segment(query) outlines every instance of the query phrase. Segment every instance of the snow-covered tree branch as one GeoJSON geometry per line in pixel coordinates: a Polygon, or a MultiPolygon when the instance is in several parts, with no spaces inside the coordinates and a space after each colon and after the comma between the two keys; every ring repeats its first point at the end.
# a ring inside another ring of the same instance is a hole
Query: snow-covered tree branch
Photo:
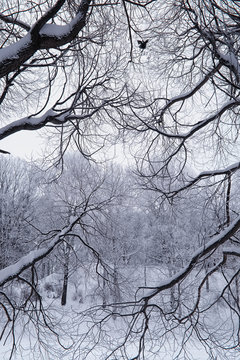
{"type": "MultiPolygon", "coordinates": [[[[82,1],[79,7],[76,15],[70,23],[66,25],[47,24],[48,21],[53,19],[56,14],[60,11],[66,0],[58,0],[55,5],[39,18],[35,24],[24,26],[24,30],[28,30],[27,34],[13,44],[7,46],[0,49],[0,77],[3,77],[15,71],[35,54],[38,50],[45,49],[56,49],[59,47],[67,44],[75,38],[85,25],[87,13],[89,8],[90,1],[86,0],[82,1]]],[[[11,22],[18,25],[14,20],[10,21],[8,17],[4,17],[2,13],[1,20],[4,22],[11,22]]]]}

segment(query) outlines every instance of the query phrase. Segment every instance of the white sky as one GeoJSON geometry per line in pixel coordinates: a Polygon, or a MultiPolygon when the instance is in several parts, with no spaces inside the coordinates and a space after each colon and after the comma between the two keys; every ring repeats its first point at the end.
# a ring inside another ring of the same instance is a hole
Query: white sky
{"type": "Polygon", "coordinates": [[[39,158],[41,155],[44,148],[44,143],[43,138],[39,136],[38,132],[34,131],[22,131],[12,135],[0,141],[0,149],[8,151],[15,157],[19,157],[23,158],[27,160],[39,158]]]}
{"type": "MultiPolygon", "coordinates": [[[[43,157],[44,150],[46,147],[46,136],[44,139],[44,133],[41,137],[38,131],[22,131],[12,135],[0,141],[0,149],[5,150],[10,152],[12,157],[19,157],[24,159],[28,161],[33,160],[39,159],[43,157]]],[[[124,166],[131,164],[133,160],[128,152],[124,146],[120,144],[117,144],[108,149],[104,156],[104,150],[97,156],[97,160],[108,160],[113,161],[124,166]]]]}

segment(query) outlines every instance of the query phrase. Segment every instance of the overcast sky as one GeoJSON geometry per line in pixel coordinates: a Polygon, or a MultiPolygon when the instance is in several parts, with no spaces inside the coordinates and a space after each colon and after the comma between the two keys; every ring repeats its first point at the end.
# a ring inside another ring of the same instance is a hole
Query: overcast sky
{"type": "Polygon", "coordinates": [[[14,156],[20,157],[30,161],[31,158],[35,159],[40,157],[44,147],[43,137],[42,139],[37,132],[31,131],[22,131],[1,140],[0,148],[4,150],[8,151],[14,156]]]}

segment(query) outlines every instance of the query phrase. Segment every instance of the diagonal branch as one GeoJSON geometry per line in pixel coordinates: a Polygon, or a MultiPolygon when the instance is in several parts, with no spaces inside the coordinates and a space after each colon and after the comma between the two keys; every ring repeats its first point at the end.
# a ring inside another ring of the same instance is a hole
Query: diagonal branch
{"type": "Polygon", "coordinates": [[[71,109],[67,111],[63,111],[62,113],[55,112],[52,108],[39,117],[33,117],[29,116],[12,122],[4,127],[0,128],[0,140],[1,140],[17,132],[25,130],[32,130],[30,131],[38,130],[42,128],[48,124],[57,125],[62,125],[69,121],[75,120],[80,121],[91,117],[103,107],[107,103],[105,102],[92,110],[92,112],[86,114],[80,115],[71,114],[71,109]]]}
{"type": "Polygon", "coordinates": [[[191,137],[198,131],[202,129],[206,126],[218,119],[220,119],[223,114],[227,111],[239,106],[240,104],[240,98],[238,97],[237,99],[231,100],[227,102],[218,110],[212,115],[205,119],[198,122],[194,125],[192,127],[188,132],[184,133],[169,133],[157,128],[157,127],[149,125],[148,123],[141,120],[146,127],[151,130],[158,133],[158,134],[168,138],[182,139],[183,142],[187,139],[191,137]]]}
{"type": "Polygon", "coordinates": [[[0,271],[0,286],[2,286],[8,282],[18,277],[23,271],[27,269],[33,265],[37,262],[44,258],[53,251],[53,250],[64,238],[72,229],[79,220],[79,216],[73,219],[70,224],[59,232],[50,242],[46,247],[34,250],[29,253],[21,258],[20,260],[13,264],[1,270],[0,271]]]}
{"type": "Polygon", "coordinates": [[[21,119],[15,121],[5,126],[0,129],[0,140],[1,140],[13,134],[22,130],[36,130],[40,129],[49,123],[57,124],[61,124],[65,123],[68,119],[68,113],[65,112],[64,114],[59,114],[50,109],[44,114],[40,117],[25,117],[21,119]]]}
{"type": "Polygon", "coordinates": [[[173,105],[178,102],[184,101],[190,98],[200,90],[208,81],[215,73],[219,71],[223,64],[220,61],[217,66],[208,73],[205,76],[193,89],[188,92],[172,98],[168,102],[163,108],[161,111],[160,115],[160,119],[163,120],[163,116],[168,109],[173,105]]]}
{"type": "Polygon", "coordinates": [[[13,18],[9,16],[3,15],[1,12],[0,15],[0,20],[1,20],[6,23],[11,23],[9,24],[17,25],[27,31],[30,31],[30,26],[22,21],[18,20],[17,18],[13,18]]]}
{"type": "Polygon", "coordinates": [[[32,27],[30,32],[32,37],[33,37],[39,34],[39,32],[42,28],[48,21],[54,17],[61,8],[65,2],[65,0],[58,0],[52,8],[51,8],[38,20],[36,22],[32,27]]]}
{"type": "Polygon", "coordinates": [[[185,278],[192,270],[197,263],[199,259],[208,254],[213,250],[217,248],[228,240],[239,230],[240,226],[240,216],[238,216],[236,220],[221,233],[215,236],[206,244],[198,249],[193,255],[191,260],[188,265],[175,275],[171,278],[163,282],[157,287],[155,287],[153,291],[148,295],[142,298],[146,305],[149,300],[164,290],[171,288],[185,278]]]}
{"type": "Polygon", "coordinates": [[[34,55],[38,50],[43,49],[58,48],[72,41],[83,28],[86,24],[86,18],[91,0],[82,0],[76,16],[68,25],[45,24],[49,19],[55,15],[64,2],[59,0],[53,8],[52,8],[38,20],[29,32],[22,38],[19,41],[4,48],[0,49],[0,78],[5,76],[11,72],[16,70],[34,55]]]}
{"type": "Polygon", "coordinates": [[[174,196],[180,192],[185,190],[191,187],[203,179],[209,178],[212,177],[225,175],[229,176],[235,172],[240,169],[240,162],[239,162],[232,164],[233,165],[226,167],[228,168],[214,170],[206,171],[201,172],[201,173],[190,181],[184,186],[177,189],[171,191],[171,195],[172,193],[174,196]]]}

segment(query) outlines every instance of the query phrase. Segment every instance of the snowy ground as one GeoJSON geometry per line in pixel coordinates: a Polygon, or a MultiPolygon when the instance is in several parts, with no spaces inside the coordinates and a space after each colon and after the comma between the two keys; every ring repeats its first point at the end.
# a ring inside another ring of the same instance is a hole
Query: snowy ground
{"type": "MultiPolygon", "coordinates": [[[[94,348],[94,342],[91,334],[82,340],[80,348],[80,334],[86,333],[92,320],[90,316],[85,318],[83,323],[83,317],[79,315],[83,310],[94,305],[95,301],[99,301],[99,292],[95,290],[98,288],[96,281],[90,276],[83,275],[73,279],[69,287],[67,306],[61,307],[59,297],[55,299],[61,286],[60,276],[50,276],[42,282],[42,292],[46,303],[49,307],[56,323],[56,330],[61,335],[60,340],[65,347],[75,344],[69,350],[65,350],[59,345],[56,337],[48,332],[36,333],[35,328],[32,324],[25,324],[20,317],[16,325],[16,338],[17,352],[13,354],[12,360],[50,360],[61,359],[65,360],[88,359],[86,360],[106,359],[106,354],[112,346],[114,348],[114,341],[119,338],[124,330],[124,325],[122,320],[112,320],[102,329],[107,332],[99,341],[98,346],[94,348]]],[[[145,355],[145,360],[174,360],[172,359],[181,360],[189,359],[196,360],[209,360],[209,356],[201,344],[192,336],[187,346],[188,358],[185,353],[177,354],[181,348],[181,333],[175,339],[171,335],[167,336],[163,344],[159,337],[159,347],[156,347],[156,343],[145,355]]],[[[129,360],[133,358],[136,353],[136,348],[137,344],[131,343],[127,348],[128,355],[124,354],[112,355],[108,360],[129,360]]],[[[5,360],[9,359],[11,344],[11,335],[4,343],[0,342],[0,359],[5,360]]],[[[222,353],[221,357],[211,358],[217,360],[225,358],[227,360],[240,360],[240,352],[234,351],[231,353],[222,353]]],[[[148,272],[148,276],[152,281],[152,286],[158,280],[162,270],[154,268],[148,272]]],[[[139,271],[135,271],[136,279],[140,276],[139,271]]],[[[218,319],[213,319],[214,326],[218,319]]],[[[94,341],[98,342],[97,333],[94,341]]],[[[130,276],[133,277],[133,271],[130,276]]]]}

